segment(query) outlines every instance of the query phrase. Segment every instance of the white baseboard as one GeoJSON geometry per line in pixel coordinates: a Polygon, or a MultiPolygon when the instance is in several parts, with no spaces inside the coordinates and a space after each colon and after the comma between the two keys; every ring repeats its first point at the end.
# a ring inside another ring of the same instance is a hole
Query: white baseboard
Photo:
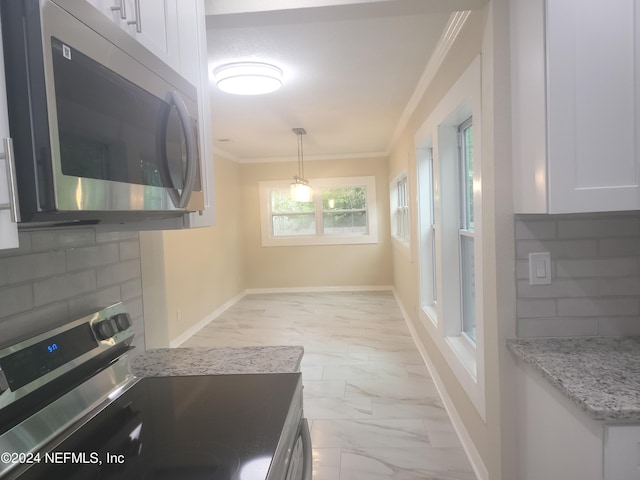
{"type": "Polygon", "coordinates": [[[179,336],[171,341],[170,342],[170,348],[177,348],[203,328],[229,308],[231,307],[244,297],[248,292],[245,290],[226,302],[189,329],[179,336]]]}
{"type": "Polygon", "coordinates": [[[283,293],[311,293],[316,292],[320,293],[327,292],[348,292],[371,291],[392,291],[394,287],[390,286],[336,286],[314,287],[293,287],[248,289],[244,292],[247,294],[283,293]]]}
{"type": "Polygon", "coordinates": [[[413,324],[410,319],[404,306],[395,289],[392,290],[400,309],[406,324],[432,378],[437,390],[441,397],[447,412],[452,422],[454,428],[462,444],[464,450],[470,462],[475,474],[479,480],[489,480],[489,475],[487,469],[482,459],[460,417],[451,398],[448,394],[440,377],[425,347],[420,340],[413,324]]]}

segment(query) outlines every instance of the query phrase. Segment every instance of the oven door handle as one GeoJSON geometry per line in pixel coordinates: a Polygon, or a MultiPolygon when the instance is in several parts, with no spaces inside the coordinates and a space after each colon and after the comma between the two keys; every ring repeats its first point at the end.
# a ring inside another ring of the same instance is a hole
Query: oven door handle
{"type": "Polygon", "coordinates": [[[197,151],[196,138],[193,125],[184,101],[177,91],[172,91],[170,94],[171,101],[177,111],[183,131],[185,142],[187,161],[187,165],[183,188],[179,198],[178,208],[186,208],[195,185],[198,158],[197,151]]]}
{"type": "Polygon", "coordinates": [[[307,419],[303,418],[301,422],[301,434],[303,450],[303,471],[302,480],[312,480],[313,462],[312,446],[311,441],[311,437],[307,419]]]}

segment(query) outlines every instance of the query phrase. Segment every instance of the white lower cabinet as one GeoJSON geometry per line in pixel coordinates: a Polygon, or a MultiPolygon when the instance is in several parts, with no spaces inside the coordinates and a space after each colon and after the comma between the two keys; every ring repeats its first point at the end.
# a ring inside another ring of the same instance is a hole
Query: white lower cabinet
{"type": "Polygon", "coordinates": [[[604,480],[636,480],[640,479],[640,425],[609,425],[605,427],[604,442],[604,480]]]}
{"type": "Polygon", "coordinates": [[[612,424],[596,420],[583,411],[529,365],[517,360],[515,387],[518,414],[517,418],[518,444],[517,450],[518,480],[558,480],[562,479],[597,480],[640,480],[640,425],[629,423],[612,424]]]}

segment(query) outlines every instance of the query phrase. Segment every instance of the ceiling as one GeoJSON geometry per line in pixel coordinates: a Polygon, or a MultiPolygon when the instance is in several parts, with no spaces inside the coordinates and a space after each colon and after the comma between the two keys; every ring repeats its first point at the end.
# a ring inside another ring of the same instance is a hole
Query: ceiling
{"type": "Polygon", "coordinates": [[[364,157],[387,155],[397,130],[401,128],[405,113],[454,10],[477,9],[485,0],[206,0],[209,71],[222,64],[250,60],[272,63],[283,69],[283,87],[276,92],[259,96],[238,96],[222,92],[211,82],[214,143],[216,151],[238,162],[278,160],[295,160],[297,153],[297,140],[292,128],[305,127],[304,159],[364,157]]]}

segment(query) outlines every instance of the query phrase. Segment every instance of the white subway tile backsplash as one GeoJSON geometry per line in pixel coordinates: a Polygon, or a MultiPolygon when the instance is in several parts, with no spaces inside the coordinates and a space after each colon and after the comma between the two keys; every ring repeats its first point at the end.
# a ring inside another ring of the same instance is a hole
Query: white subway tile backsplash
{"type": "Polygon", "coordinates": [[[137,319],[136,324],[139,329],[136,336],[138,346],[144,346],[144,330],[139,241],[137,232],[96,233],[94,227],[82,227],[20,232],[20,248],[0,252],[0,347],[8,345],[117,302],[124,301],[131,307],[137,319]]]}
{"type": "Polygon", "coordinates": [[[95,243],[95,231],[91,228],[71,228],[67,229],[54,229],[31,232],[32,247],[34,251],[46,251],[93,244],[95,243]]]}
{"type": "Polygon", "coordinates": [[[21,255],[13,257],[8,257],[0,258],[0,286],[7,285],[12,285],[35,280],[65,273],[66,269],[65,262],[65,252],[61,249],[56,251],[37,253],[29,255],[21,255]]]}
{"type": "Polygon", "coordinates": [[[112,243],[85,247],[72,248],[67,251],[67,267],[69,271],[112,264],[119,262],[119,253],[118,244],[112,243]]]}
{"type": "Polygon", "coordinates": [[[555,276],[559,278],[565,277],[574,278],[585,278],[590,277],[594,278],[603,277],[628,277],[638,274],[638,266],[637,259],[630,257],[622,258],[597,258],[570,260],[559,260],[555,261],[555,276]]]}
{"type": "Polygon", "coordinates": [[[601,239],[599,241],[598,255],[602,257],[617,257],[624,256],[628,257],[633,256],[640,256],[640,238],[633,237],[635,238],[623,238],[601,239]]]}
{"type": "Polygon", "coordinates": [[[30,310],[34,308],[33,290],[31,284],[24,284],[26,285],[13,286],[0,289],[0,315],[5,317],[30,310]]]}
{"type": "Polygon", "coordinates": [[[548,298],[579,297],[589,297],[598,295],[599,283],[599,279],[555,279],[550,285],[530,285],[528,280],[518,280],[517,284],[518,298],[523,299],[548,298]]]}
{"type": "Polygon", "coordinates": [[[598,335],[598,319],[595,317],[587,318],[572,317],[574,318],[542,318],[520,319],[518,323],[518,331],[517,333],[519,337],[558,337],[581,336],[594,336],[598,335]]]}
{"type": "Polygon", "coordinates": [[[580,240],[576,241],[568,240],[521,240],[516,243],[516,259],[528,259],[529,253],[544,252],[549,252],[554,259],[587,258],[596,257],[598,254],[598,244],[597,240],[580,240]]]}
{"type": "Polygon", "coordinates": [[[557,222],[554,220],[540,220],[520,221],[516,220],[515,225],[515,236],[516,240],[536,240],[555,239],[557,236],[557,222]]]}
{"type": "Polygon", "coordinates": [[[97,310],[111,305],[120,302],[122,299],[120,295],[120,287],[116,285],[103,289],[89,292],[73,298],[69,300],[69,307],[70,315],[74,317],[79,317],[97,310]]]}
{"type": "Polygon", "coordinates": [[[122,261],[140,258],[140,242],[137,239],[135,240],[119,242],[119,246],[120,260],[122,261]]]}
{"type": "Polygon", "coordinates": [[[602,317],[598,319],[598,335],[603,336],[617,336],[640,335],[640,317],[636,316],[630,317],[602,317]]]}
{"type": "Polygon", "coordinates": [[[96,274],[94,270],[88,270],[62,276],[52,277],[45,280],[34,282],[33,287],[35,302],[35,306],[42,306],[57,301],[74,297],[84,293],[96,290],[96,274]]]}
{"type": "Polygon", "coordinates": [[[636,315],[640,314],[640,304],[638,298],[572,298],[568,299],[557,299],[557,311],[559,317],[590,316],[600,316],[604,315],[609,316],[623,316],[636,315]]]}
{"type": "Polygon", "coordinates": [[[141,265],[139,259],[135,259],[108,266],[97,268],[97,284],[99,288],[109,285],[122,283],[141,276],[141,265]]]}
{"type": "Polygon", "coordinates": [[[534,318],[557,317],[557,308],[555,300],[529,299],[518,299],[516,307],[517,309],[517,314],[518,318],[534,318]]]}
{"type": "Polygon", "coordinates": [[[617,216],[613,218],[609,218],[597,215],[591,218],[569,219],[563,219],[558,221],[558,237],[574,239],[587,238],[629,237],[628,236],[636,237],[640,236],[640,221],[637,217],[625,216],[617,216]]]}
{"type": "Polygon", "coordinates": [[[516,216],[516,275],[518,336],[636,335],[640,333],[640,216],[639,212],[545,216],[516,216]],[[547,251],[551,253],[552,269],[551,285],[531,286],[528,281],[528,254],[536,251],[547,251]]]}

